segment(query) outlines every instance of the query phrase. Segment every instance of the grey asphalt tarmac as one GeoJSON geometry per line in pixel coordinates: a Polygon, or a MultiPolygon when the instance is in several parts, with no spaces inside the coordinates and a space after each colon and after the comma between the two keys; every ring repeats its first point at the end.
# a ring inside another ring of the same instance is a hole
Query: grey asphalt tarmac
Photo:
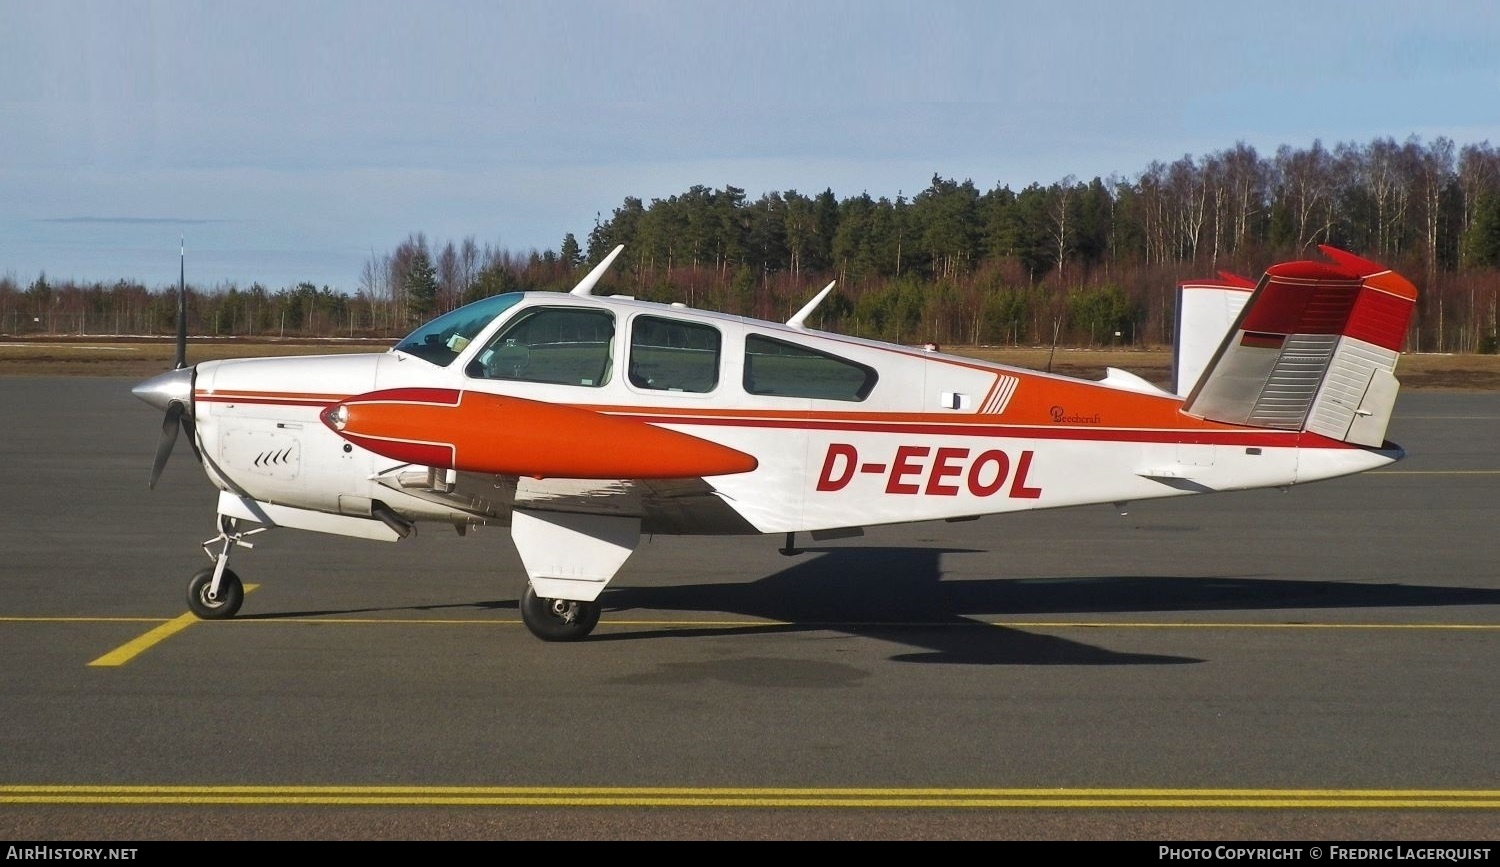
{"type": "Polygon", "coordinates": [[[1254,491],[1012,516],[885,528],[782,556],[780,538],[648,539],[606,592],[603,624],[586,643],[544,644],[524,630],[516,608],[525,580],[505,530],[484,527],[463,537],[431,526],[395,545],[280,530],[258,536],[233,565],[251,589],[238,619],[211,623],[184,617],[187,578],[209,562],[198,545],[214,534],[214,492],[182,441],[155,491],[146,488],[161,417],[129,394],[133,379],[0,377],[0,461],[0,839],[53,841],[298,840],[862,840],[1500,840],[1500,393],[1402,392],[1389,436],[1410,455],[1391,469],[1282,491],[1254,491]]]}

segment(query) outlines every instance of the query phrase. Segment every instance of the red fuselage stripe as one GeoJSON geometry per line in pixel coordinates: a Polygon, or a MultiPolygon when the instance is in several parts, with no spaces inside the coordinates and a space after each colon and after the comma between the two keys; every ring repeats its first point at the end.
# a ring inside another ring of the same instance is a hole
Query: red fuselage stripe
{"type": "MultiPolygon", "coordinates": [[[[590,407],[600,412],[620,418],[658,425],[714,426],[753,429],[780,429],[993,438],[1172,444],[1203,444],[1250,447],[1291,447],[1341,449],[1362,448],[1305,431],[1285,430],[1215,430],[1192,428],[1141,428],[1015,425],[997,424],[991,417],[963,423],[933,423],[862,420],[846,416],[837,419],[813,417],[709,416],[656,414],[664,409],[590,407]]],[[[301,408],[328,406],[341,400],[335,396],[227,396],[198,393],[197,401],[283,406],[301,408]]]]}

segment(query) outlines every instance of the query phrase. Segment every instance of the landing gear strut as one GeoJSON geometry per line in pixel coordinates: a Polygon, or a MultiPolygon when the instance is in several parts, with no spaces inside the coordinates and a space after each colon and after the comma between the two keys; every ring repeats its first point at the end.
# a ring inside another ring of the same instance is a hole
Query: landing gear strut
{"type": "Polygon", "coordinates": [[[529,584],[519,606],[523,621],[534,636],[546,641],[576,641],[587,637],[599,622],[602,606],[597,601],[587,602],[545,598],[538,596],[529,584]]]}
{"type": "Polygon", "coordinates": [[[245,538],[270,528],[261,527],[246,531],[238,531],[238,520],[229,516],[219,515],[219,535],[203,543],[204,552],[214,561],[214,566],[197,572],[188,583],[187,602],[190,611],[197,617],[208,620],[229,619],[236,615],[244,600],[244,586],[235,572],[227,567],[234,546],[253,547],[245,538]],[[220,543],[219,553],[212,552],[209,547],[220,543]]]}

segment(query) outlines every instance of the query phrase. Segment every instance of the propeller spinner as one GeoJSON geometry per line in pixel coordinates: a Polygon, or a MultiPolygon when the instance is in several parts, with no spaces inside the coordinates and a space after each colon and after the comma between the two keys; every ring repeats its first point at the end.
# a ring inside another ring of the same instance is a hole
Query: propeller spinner
{"type": "Polygon", "coordinates": [[[165,412],[161,436],[158,443],[150,478],[150,487],[154,488],[175,444],[179,428],[186,431],[196,456],[198,456],[193,418],[191,410],[194,373],[193,368],[181,368],[158,375],[132,388],[132,393],[141,400],[165,412]]]}

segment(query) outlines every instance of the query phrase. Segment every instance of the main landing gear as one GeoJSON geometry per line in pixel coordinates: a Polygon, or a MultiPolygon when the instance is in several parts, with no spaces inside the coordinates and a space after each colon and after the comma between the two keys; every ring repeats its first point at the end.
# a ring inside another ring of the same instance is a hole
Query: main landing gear
{"type": "MultiPolygon", "coordinates": [[[[231,553],[236,546],[253,548],[247,537],[272,528],[266,526],[240,531],[238,519],[220,514],[219,519],[219,535],[202,543],[204,551],[215,564],[196,573],[188,583],[186,604],[194,615],[203,620],[221,620],[235,617],[244,601],[244,587],[239,577],[228,565],[231,553]]],[[[533,635],[545,641],[556,642],[576,641],[586,638],[599,623],[603,606],[597,601],[578,601],[541,597],[529,584],[519,606],[523,622],[533,635]]]]}
{"type": "Polygon", "coordinates": [[[598,601],[588,602],[545,598],[538,595],[529,584],[519,606],[524,625],[539,639],[556,642],[581,640],[591,633],[600,620],[602,607],[598,601]]]}
{"type": "Polygon", "coordinates": [[[235,572],[228,568],[229,558],[234,546],[253,547],[245,538],[270,528],[261,527],[246,531],[238,531],[238,520],[224,515],[219,515],[219,535],[203,543],[204,552],[214,561],[214,566],[199,571],[190,580],[187,590],[187,604],[191,612],[200,619],[210,620],[229,619],[236,615],[245,599],[243,584],[235,572]],[[220,550],[216,555],[209,547],[220,543],[220,550]]]}

